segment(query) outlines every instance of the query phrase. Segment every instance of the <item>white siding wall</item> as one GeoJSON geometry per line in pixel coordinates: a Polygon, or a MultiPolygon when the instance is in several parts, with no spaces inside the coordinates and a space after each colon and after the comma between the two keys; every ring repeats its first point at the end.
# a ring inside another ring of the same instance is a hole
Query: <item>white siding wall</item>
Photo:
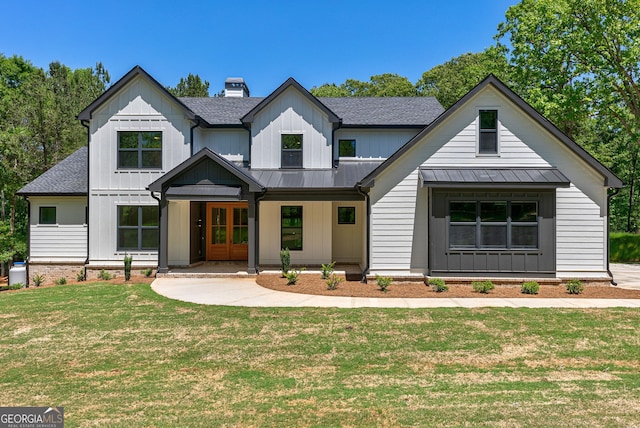
{"type": "MultiPolygon", "coordinates": [[[[131,82],[95,112],[91,121],[89,195],[89,221],[91,225],[90,242],[90,264],[99,265],[120,264],[125,253],[117,250],[117,205],[157,205],[157,201],[152,198],[146,188],[150,183],[189,157],[190,153],[189,136],[190,122],[185,119],[183,109],[139,76],[131,82]],[[163,132],[162,165],[161,170],[117,170],[117,131],[157,131],[163,132]]],[[[130,252],[136,261],[157,261],[157,251],[130,252]]]]}
{"type": "Polygon", "coordinates": [[[259,239],[260,265],[280,265],[281,233],[281,206],[303,206],[303,251],[291,251],[291,264],[302,266],[309,264],[317,265],[331,262],[332,253],[332,214],[332,202],[270,202],[261,201],[259,205],[260,214],[259,239]]]}
{"type": "Polygon", "coordinates": [[[236,162],[249,161],[249,140],[250,136],[247,130],[225,129],[208,129],[204,130],[197,130],[194,135],[194,154],[203,148],[206,147],[229,160],[236,162]]]}
{"type": "Polygon", "coordinates": [[[252,147],[251,162],[253,168],[265,169],[280,168],[281,164],[281,134],[303,134],[303,168],[332,168],[332,152],[331,143],[332,125],[328,120],[328,116],[293,88],[289,88],[262,110],[255,118],[252,128],[252,147]]]}
{"type": "MultiPolygon", "coordinates": [[[[557,142],[553,137],[493,89],[486,88],[404,155],[390,168],[378,177],[372,190],[372,269],[408,269],[417,264],[418,257],[407,246],[413,228],[420,227],[427,222],[427,216],[415,215],[410,199],[419,200],[421,190],[417,191],[417,169],[420,165],[434,167],[484,166],[491,167],[555,166],[573,182],[570,188],[557,190],[556,209],[557,221],[556,225],[557,277],[606,277],[606,190],[603,184],[603,178],[561,143],[557,142]],[[500,156],[476,156],[476,117],[478,107],[498,108],[500,125],[500,156]],[[398,245],[386,242],[386,236],[397,236],[398,245]]],[[[417,203],[420,210],[423,204],[417,203]]]]}
{"type": "Polygon", "coordinates": [[[332,208],[333,227],[332,232],[332,261],[339,263],[360,263],[362,259],[365,246],[362,244],[365,233],[366,216],[365,205],[361,202],[334,202],[332,208]],[[355,224],[338,224],[338,207],[355,207],[355,224]]]}
{"type": "Polygon", "coordinates": [[[356,139],[356,158],[367,159],[382,159],[390,156],[418,133],[418,131],[404,130],[386,130],[382,129],[378,130],[362,129],[340,129],[335,132],[336,155],[338,154],[338,143],[340,139],[356,139]]]}
{"type": "Polygon", "coordinates": [[[30,224],[30,262],[84,262],[87,256],[87,226],[85,222],[85,211],[87,204],[87,197],[29,197],[31,213],[30,224]],[[39,207],[56,207],[56,225],[39,225],[39,207]]]}
{"type": "Polygon", "coordinates": [[[168,264],[171,266],[185,266],[189,265],[190,251],[190,232],[189,228],[190,214],[190,201],[170,201],[168,207],[168,264]]]}

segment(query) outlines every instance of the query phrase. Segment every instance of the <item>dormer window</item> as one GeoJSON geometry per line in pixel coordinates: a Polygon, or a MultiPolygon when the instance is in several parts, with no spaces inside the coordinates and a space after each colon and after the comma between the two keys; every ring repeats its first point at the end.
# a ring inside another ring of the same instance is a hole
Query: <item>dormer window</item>
{"type": "Polygon", "coordinates": [[[282,134],[281,137],[282,143],[282,147],[281,168],[303,168],[302,146],[303,140],[303,134],[282,134]]]}
{"type": "Polygon", "coordinates": [[[478,154],[483,155],[498,155],[498,119],[497,121],[498,114],[497,110],[486,110],[479,110],[479,116],[478,121],[479,121],[478,144],[478,154]]]}

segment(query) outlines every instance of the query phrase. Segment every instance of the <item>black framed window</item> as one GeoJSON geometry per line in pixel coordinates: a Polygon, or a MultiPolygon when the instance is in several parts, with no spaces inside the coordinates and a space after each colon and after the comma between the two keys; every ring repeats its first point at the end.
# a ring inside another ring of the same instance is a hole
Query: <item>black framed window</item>
{"type": "Polygon", "coordinates": [[[338,207],[338,224],[355,224],[355,207],[338,207]]]}
{"type": "Polygon", "coordinates": [[[39,224],[46,225],[52,225],[57,224],[56,211],[56,207],[39,207],[39,224]]]}
{"type": "Polygon", "coordinates": [[[340,139],[339,142],[339,157],[356,157],[356,139],[340,139]]]}
{"type": "Polygon", "coordinates": [[[118,215],[117,250],[157,250],[159,242],[159,211],[157,206],[118,206],[118,215]]]}
{"type": "Polygon", "coordinates": [[[162,166],[162,132],[156,131],[118,131],[118,168],[123,169],[160,169],[162,166]]]}
{"type": "Polygon", "coordinates": [[[281,168],[303,168],[303,163],[302,149],[303,145],[303,134],[281,134],[282,146],[281,168]]]}
{"type": "Polygon", "coordinates": [[[533,249],[538,248],[538,203],[534,201],[518,201],[501,200],[497,201],[449,201],[449,247],[453,249],[533,249]]]}
{"type": "Polygon", "coordinates": [[[497,110],[479,110],[479,131],[478,154],[498,154],[498,119],[497,121],[498,114],[497,110]]]}
{"type": "Polygon", "coordinates": [[[298,251],[303,249],[303,211],[302,206],[281,206],[281,248],[298,251]]]}

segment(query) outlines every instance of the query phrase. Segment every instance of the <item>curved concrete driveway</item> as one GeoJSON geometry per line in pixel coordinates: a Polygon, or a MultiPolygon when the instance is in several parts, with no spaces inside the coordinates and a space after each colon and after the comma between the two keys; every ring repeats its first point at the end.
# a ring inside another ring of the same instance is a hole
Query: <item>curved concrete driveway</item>
{"type": "MultiPolygon", "coordinates": [[[[640,299],[597,299],[575,298],[370,298],[309,295],[276,291],[261,287],[252,278],[158,278],[151,285],[152,289],[159,294],[172,299],[201,304],[255,307],[326,307],[349,308],[369,307],[390,308],[477,307],[581,308],[635,307],[640,309],[640,299]]],[[[622,276],[616,278],[621,286],[640,289],[640,265],[625,265],[630,267],[624,271],[629,279],[626,283],[622,276]]]]}

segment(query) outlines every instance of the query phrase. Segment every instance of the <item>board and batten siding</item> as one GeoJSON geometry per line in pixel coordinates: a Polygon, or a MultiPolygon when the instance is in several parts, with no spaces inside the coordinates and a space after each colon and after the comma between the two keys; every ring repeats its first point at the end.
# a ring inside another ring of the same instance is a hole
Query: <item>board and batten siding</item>
{"type": "Polygon", "coordinates": [[[331,144],[332,126],[328,119],[327,115],[307,99],[294,88],[289,88],[282,93],[257,114],[251,128],[252,135],[251,160],[252,168],[265,169],[281,168],[281,134],[303,134],[303,168],[311,169],[332,168],[332,148],[331,144]]]}
{"type": "MultiPolygon", "coordinates": [[[[90,128],[89,163],[89,223],[93,226],[89,238],[89,250],[90,264],[97,265],[121,264],[125,252],[117,250],[117,205],[159,205],[145,189],[148,185],[185,160],[190,156],[190,123],[185,117],[182,107],[143,79],[139,77],[131,81],[93,113],[90,128]],[[162,169],[118,169],[118,131],[162,131],[162,169]]],[[[134,262],[157,262],[157,251],[128,251],[134,258],[134,262]]]]}
{"type": "Polygon", "coordinates": [[[264,265],[280,265],[281,235],[281,206],[302,206],[303,212],[303,251],[290,251],[292,265],[303,266],[307,264],[319,265],[332,262],[332,203],[323,201],[303,202],[292,201],[282,202],[261,201],[259,205],[260,214],[259,219],[259,251],[260,257],[259,264],[264,265]]]}
{"type": "MultiPolygon", "coordinates": [[[[384,159],[390,156],[417,134],[417,130],[410,130],[396,129],[392,130],[378,129],[374,130],[366,129],[340,129],[335,132],[334,141],[337,146],[340,139],[352,140],[356,140],[356,158],[363,159],[384,159]]],[[[336,149],[336,157],[339,153],[337,147],[336,149]]]]}
{"type": "Polygon", "coordinates": [[[87,225],[85,221],[85,215],[87,203],[87,197],[33,197],[29,198],[31,210],[30,226],[30,262],[39,262],[43,263],[56,262],[72,262],[83,263],[87,256],[87,225]],[[56,207],[56,225],[38,225],[40,207],[56,207]]]}
{"type": "Polygon", "coordinates": [[[404,154],[389,168],[377,177],[372,191],[371,270],[392,268],[407,269],[415,265],[416,256],[406,245],[409,241],[410,231],[427,222],[427,216],[411,215],[415,212],[410,206],[410,190],[413,185],[413,198],[419,200],[421,196],[418,187],[418,167],[557,167],[571,182],[570,188],[559,188],[556,192],[556,275],[561,278],[578,277],[606,277],[607,218],[606,214],[607,194],[602,177],[574,153],[493,88],[486,87],[404,154]],[[498,109],[499,130],[499,156],[477,156],[476,151],[477,113],[480,108],[498,109]],[[397,235],[397,243],[387,244],[383,237],[397,235]]]}
{"type": "Polygon", "coordinates": [[[235,162],[249,162],[250,133],[246,130],[228,129],[216,129],[208,130],[197,130],[194,134],[194,147],[193,152],[196,153],[206,147],[230,161],[235,162]]]}

